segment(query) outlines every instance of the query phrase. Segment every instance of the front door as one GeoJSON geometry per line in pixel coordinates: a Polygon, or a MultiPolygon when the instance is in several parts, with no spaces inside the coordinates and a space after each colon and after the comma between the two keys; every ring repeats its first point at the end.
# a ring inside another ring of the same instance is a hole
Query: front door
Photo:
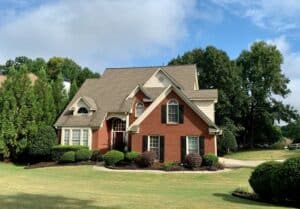
{"type": "Polygon", "coordinates": [[[120,151],[124,151],[125,146],[124,137],[124,132],[113,132],[113,149],[119,150],[120,151]]]}

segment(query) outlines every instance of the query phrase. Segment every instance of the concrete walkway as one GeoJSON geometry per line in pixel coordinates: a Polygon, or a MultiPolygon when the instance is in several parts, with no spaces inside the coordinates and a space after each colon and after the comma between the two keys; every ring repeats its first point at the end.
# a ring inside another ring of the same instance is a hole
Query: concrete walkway
{"type": "MultiPolygon", "coordinates": [[[[231,159],[227,158],[219,157],[219,162],[221,162],[225,167],[226,168],[236,168],[247,167],[252,168],[257,166],[262,163],[267,162],[266,160],[239,160],[231,159]]],[[[285,161],[283,160],[277,160],[275,161],[281,162],[285,161]]]]}
{"type": "Polygon", "coordinates": [[[224,172],[231,171],[231,169],[227,169],[227,168],[222,170],[214,171],[171,171],[155,170],[146,170],[140,169],[135,170],[115,169],[110,169],[103,166],[93,166],[93,169],[101,171],[112,172],[129,173],[145,173],[162,174],[212,174],[224,172]]]}

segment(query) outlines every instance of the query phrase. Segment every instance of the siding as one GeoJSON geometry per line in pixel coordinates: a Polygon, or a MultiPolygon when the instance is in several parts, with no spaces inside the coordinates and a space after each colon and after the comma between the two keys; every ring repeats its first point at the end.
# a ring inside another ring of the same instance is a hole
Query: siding
{"type": "Polygon", "coordinates": [[[209,118],[210,119],[214,122],[215,122],[215,105],[214,101],[192,101],[198,108],[206,114],[209,118]]]}

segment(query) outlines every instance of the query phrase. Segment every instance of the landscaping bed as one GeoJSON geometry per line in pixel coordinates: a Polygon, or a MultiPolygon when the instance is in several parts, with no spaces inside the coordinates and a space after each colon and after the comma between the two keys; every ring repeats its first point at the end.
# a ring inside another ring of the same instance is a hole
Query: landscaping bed
{"type": "Polygon", "coordinates": [[[83,165],[97,165],[98,163],[99,162],[89,161],[83,161],[79,162],[67,163],[51,162],[41,162],[25,166],[24,169],[29,169],[42,168],[49,167],[62,166],[66,166],[83,165]]]}

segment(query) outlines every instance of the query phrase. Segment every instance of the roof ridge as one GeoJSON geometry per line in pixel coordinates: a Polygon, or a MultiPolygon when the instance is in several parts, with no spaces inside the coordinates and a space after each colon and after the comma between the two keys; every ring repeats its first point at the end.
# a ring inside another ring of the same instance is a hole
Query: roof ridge
{"type": "Polygon", "coordinates": [[[107,70],[115,70],[124,69],[124,70],[128,69],[132,69],[147,68],[158,68],[173,67],[189,66],[193,66],[197,64],[183,64],[181,65],[162,65],[158,66],[160,65],[156,66],[140,66],[124,67],[111,67],[104,69],[107,70]]]}

